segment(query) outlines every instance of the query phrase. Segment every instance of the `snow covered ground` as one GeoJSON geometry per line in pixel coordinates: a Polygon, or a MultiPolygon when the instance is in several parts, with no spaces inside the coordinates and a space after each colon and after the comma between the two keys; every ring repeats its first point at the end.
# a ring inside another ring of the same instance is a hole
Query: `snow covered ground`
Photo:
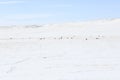
{"type": "Polygon", "coordinates": [[[0,80],[120,80],[120,75],[119,77],[120,71],[120,19],[115,19],[111,20],[100,20],[87,22],[58,24],[45,25],[35,26],[37,25],[27,26],[1,27],[0,28],[0,80]]]}

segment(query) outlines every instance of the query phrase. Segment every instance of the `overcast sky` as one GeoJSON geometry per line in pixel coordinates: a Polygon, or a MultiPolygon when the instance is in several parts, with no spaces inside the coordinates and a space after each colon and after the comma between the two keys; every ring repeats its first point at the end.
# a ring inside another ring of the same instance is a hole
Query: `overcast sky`
{"type": "Polygon", "coordinates": [[[71,22],[80,21],[92,20],[101,19],[119,18],[120,18],[120,0],[0,0],[0,25],[14,25],[23,24],[21,25],[28,24],[40,24],[57,23],[71,22]]]}

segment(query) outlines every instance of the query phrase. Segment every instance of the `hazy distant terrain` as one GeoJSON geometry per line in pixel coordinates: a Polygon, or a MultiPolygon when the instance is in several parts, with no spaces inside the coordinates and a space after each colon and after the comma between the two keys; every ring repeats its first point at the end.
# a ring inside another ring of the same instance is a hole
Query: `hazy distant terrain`
{"type": "Polygon", "coordinates": [[[1,26],[0,29],[0,80],[120,80],[120,75],[119,77],[120,71],[120,19],[114,19],[112,20],[102,20],[83,22],[70,23],[58,24],[38,25],[20,26],[1,26]]]}

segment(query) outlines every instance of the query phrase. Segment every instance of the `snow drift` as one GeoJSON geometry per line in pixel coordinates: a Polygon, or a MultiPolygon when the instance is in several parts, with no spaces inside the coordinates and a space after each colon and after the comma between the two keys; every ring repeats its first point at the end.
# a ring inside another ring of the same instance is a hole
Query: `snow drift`
{"type": "Polygon", "coordinates": [[[101,20],[85,22],[68,23],[62,24],[37,25],[27,26],[26,26],[0,27],[0,80],[119,80],[120,78],[119,73],[120,75],[120,19],[114,19],[112,20],[101,20]]]}

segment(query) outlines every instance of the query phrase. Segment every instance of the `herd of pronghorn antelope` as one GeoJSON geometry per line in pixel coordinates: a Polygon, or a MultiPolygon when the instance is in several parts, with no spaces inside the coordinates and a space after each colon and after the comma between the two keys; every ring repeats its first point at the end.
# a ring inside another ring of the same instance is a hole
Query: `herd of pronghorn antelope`
{"type": "Polygon", "coordinates": [[[49,37],[14,37],[4,38],[0,38],[0,40],[74,40],[74,39],[78,40],[76,39],[81,40],[86,40],[97,39],[95,40],[99,39],[103,39],[105,37],[101,35],[94,36],[90,36],[84,37],[86,36],[82,37],[84,36],[74,35],[72,36],[59,36],[55,37],[57,36],[51,37],[53,36],[49,37]]]}

